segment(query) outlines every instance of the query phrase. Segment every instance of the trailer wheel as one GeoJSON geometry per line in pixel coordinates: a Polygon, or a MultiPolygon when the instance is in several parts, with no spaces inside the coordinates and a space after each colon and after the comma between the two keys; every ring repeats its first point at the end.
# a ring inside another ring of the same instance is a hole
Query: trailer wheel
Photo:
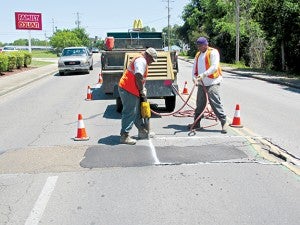
{"type": "Polygon", "coordinates": [[[176,103],[176,96],[167,96],[169,97],[165,97],[165,103],[166,109],[169,113],[170,112],[174,111],[176,103]]]}
{"type": "Polygon", "coordinates": [[[117,97],[116,100],[116,111],[120,113],[122,112],[123,107],[122,102],[120,97],[117,97]]]}

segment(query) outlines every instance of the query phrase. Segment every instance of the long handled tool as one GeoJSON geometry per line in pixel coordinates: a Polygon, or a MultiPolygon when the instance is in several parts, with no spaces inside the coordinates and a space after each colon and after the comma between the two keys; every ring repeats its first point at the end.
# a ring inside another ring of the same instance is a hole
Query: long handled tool
{"type": "Polygon", "coordinates": [[[145,127],[145,128],[147,131],[147,136],[148,134],[147,139],[151,138],[150,137],[150,120],[151,114],[150,103],[147,99],[141,98],[141,115],[144,121],[145,127]]]}

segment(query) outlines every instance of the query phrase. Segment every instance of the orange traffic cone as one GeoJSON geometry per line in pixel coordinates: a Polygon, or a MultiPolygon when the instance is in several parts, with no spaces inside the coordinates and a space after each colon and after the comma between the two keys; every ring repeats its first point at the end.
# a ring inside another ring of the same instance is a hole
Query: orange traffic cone
{"type": "Polygon", "coordinates": [[[236,106],[234,117],[232,123],[230,125],[231,127],[242,128],[243,126],[242,124],[241,126],[240,111],[240,107],[238,103],[236,106]]]}
{"type": "Polygon", "coordinates": [[[102,84],[103,82],[102,73],[99,73],[99,77],[98,84],[102,84]]]}
{"type": "Polygon", "coordinates": [[[92,100],[92,92],[90,86],[88,86],[87,91],[87,95],[86,100],[92,100]]]}
{"type": "Polygon", "coordinates": [[[84,141],[89,140],[89,137],[87,136],[84,124],[82,115],[80,114],[78,114],[78,123],[77,136],[73,139],[76,141],[84,141]]]}
{"type": "Polygon", "coordinates": [[[182,94],[188,95],[189,94],[188,91],[187,86],[186,88],[187,84],[187,81],[185,81],[185,83],[182,94]]]}

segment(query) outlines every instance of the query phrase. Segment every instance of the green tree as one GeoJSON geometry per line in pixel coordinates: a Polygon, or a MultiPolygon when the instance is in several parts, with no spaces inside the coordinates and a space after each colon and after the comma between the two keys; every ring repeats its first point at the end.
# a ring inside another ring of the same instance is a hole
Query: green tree
{"type": "Polygon", "coordinates": [[[65,29],[66,30],[59,30],[51,37],[50,41],[50,45],[55,49],[58,54],[59,51],[60,53],[62,49],[66,47],[77,46],[81,46],[82,44],[81,40],[79,39],[75,33],[69,30],[65,29]]]}
{"type": "Polygon", "coordinates": [[[84,28],[75,28],[77,29],[73,29],[72,31],[77,37],[80,41],[82,46],[92,47],[90,46],[92,46],[92,42],[89,37],[89,36],[86,32],[84,28]]]}
{"type": "MultiPolygon", "coordinates": [[[[183,26],[178,29],[179,36],[190,45],[190,55],[194,55],[197,50],[195,44],[196,39],[200,36],[205,36],[209,38],[210,45],[219,49],[221,54],[221,60],[225,62],[235,62],[236,34],[236,15],[235,11],[236,7],[236,0],[191,0],[190,4],[185,6],[182,17],[185,22],[183,26]]],[[[252,2],[257,0],[241,0],[240,7],[240,58],[247,63],[249,63],[249,50],[251,43],[251,36],[259,37],[261,34],[259,27],[255,21],[254,22],[250,15],[253,6],[252,2]]]]}
{"type": "Polygon", "coordinates": [[[155,28],[151,28],[148,26],[144,26],[146,27],[143,27],[142,31],[145,32],[156,32],[155,28]]]}
{"type": "MultiPolygon", "coordinates": [[[[48,41],[44,40],[40,40],[35,38],[32,38],[31,41],[31,45],[36,46],[45,46],[49,45],[48,41]]],[[[28,46],[29,44],[28,39],[19,39],[15,40],[12,44],[12,45],[19,46],[28,46]]]]}
{"type": "Polygon", "coordinates": [[[91,47],[92,45],[92,41],[88,36],[84,28],[75,28],[77,29],[69,30],[68,29],[60,30],[56,31],[54,35],[50,38],[50,45],[55,49],[57,53],[61,51],[63,48],[67,47],[78,46],[82,46],[91,47]]]}
{"type": "Polygon", "coordinates": [[[19,46],[28,46],[28,39],[19,39],[15,40],[12,44],[12,45],[19,46]]]}
{"type": "Polygon", "coordinates": [[[38,46],[45,46],[49,45],[48,41],[46,40],[41,40],[33,38],[32,40],[31,38],[31,45],[38,46]]]}
{"type": "Polygon", "coordinates": [[[300,71],[300,67],[299,63],[300,59],[300,7],[299,0],[257,0],[253,14],[254,18],[260,23],[260,25],[266,34],[267,39],[271,45],[270,50],[273,54],[269,54],[271,59],[273,63],[273,67],[276,69],[296,71],[298,72],[300,71]]]}

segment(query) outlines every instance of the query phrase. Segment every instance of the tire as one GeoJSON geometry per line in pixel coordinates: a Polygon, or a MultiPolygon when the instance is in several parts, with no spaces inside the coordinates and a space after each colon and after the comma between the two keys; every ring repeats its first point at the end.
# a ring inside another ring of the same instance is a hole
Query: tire
{"type": "Polygon", "coordinates": [[[116,111],[120,113],[122,112],[123,106],[122,102],[120,97],[117,97],[116,100],[116,111]]]}
{"type": "Polygon", "coordinates": [[[90,67],[90,70],[93,70],[93,62],[90,67]]]}
{"type": "Polygon", "coordinates": [[[59,75],[62,76],[64,75],[64,72],[60,71],[59,70],[59,75]]]}
{"type": "Polygon", "coordinates": [[[176,96],[167,96],[169,97],[165,97],[165,103],[166,109],[169,113],[170,112],[174,111],[176,104],[176,96]]]}

